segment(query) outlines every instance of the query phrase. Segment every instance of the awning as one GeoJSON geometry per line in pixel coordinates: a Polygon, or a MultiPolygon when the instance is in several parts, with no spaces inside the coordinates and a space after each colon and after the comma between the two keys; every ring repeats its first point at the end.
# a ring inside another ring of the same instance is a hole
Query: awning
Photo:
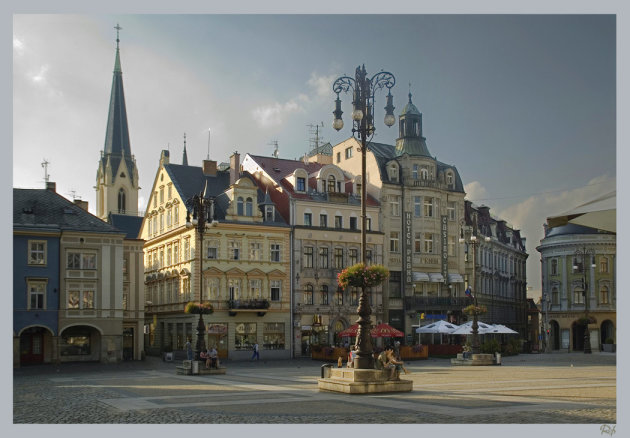
{"type": "Polygon", "coordinates": [[[463,283],[464,281],[463,277],[460,274],[456,273],[453,274],[449,273],[448,275],[448,279],[449,283],[463,283]]]}
{"type": "Polygon", "coordinates": [[[431,282],[444,282],[444,278],[441,273],[429,273],[430,281],[431,282]]]}
{"type": "Polygon", "coordinates": [[[427,273],[417,272],[413,272],[413,281],[420,282],[427,282],[429,281],[429,277],[427,273]]]}

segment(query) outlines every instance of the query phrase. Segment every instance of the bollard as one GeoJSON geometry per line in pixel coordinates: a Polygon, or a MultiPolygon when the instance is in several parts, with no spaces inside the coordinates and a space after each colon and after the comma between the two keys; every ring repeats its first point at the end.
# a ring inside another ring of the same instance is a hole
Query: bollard
{"type": "Polygon", "coordinates": [[[495,353],[496,355],[496,365],[501,365],[501,353],[497,352],[495,353]]]}

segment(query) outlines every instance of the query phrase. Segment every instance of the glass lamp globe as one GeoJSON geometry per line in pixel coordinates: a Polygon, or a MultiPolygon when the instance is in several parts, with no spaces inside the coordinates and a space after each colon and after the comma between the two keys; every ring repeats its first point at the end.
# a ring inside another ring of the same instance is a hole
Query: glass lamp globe
{"type": "Polygon", "coordinates": [[[385,125],[389,127],[393,126],[395,122],[395,118],[394,115],[391,114],[387,114],[384,119],[384,121],[385,125]]]}
{"type": "Polygon", "coordinates": [[[363,113],[361,109],[354,109],[352,113],[352,119],[355,121],[361,121],[363,117],[363,113]]]}
{"type": "Polygon", "coordinates": [[[344,125],[344,123],[342,119],[340,118],[336,118],[333,122],[333,128],[338,131],[342,129],[344,125]]]}

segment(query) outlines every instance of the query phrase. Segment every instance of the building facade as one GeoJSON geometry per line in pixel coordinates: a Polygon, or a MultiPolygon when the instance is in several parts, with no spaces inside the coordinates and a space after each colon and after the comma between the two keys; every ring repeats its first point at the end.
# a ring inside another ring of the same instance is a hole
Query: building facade
{"type": "MultiPolygon", "coordinates": [[[[520,337],[525,340],[529,339],[526,264],[528,255],[525,247],[526,239],[522,237],[520,231],[512,227],[505,221],[490,214],[490,208],[486,206],[475,206],[469,201],[465,201],[464,235],[467,243],[474,226],[478,229],[478,242],[476,246],[475,263],[476,261],[475,283],[472,287],[479,304],[486,306],[488,312],[480,317],[481,321],[491,324],[503,324],[519,332],[520,337]]],[[[471,244],[465,243],[464,255],[466,270],[465,281],[467,287],[472,280],[473,261],[472,252],[471,244]]]]}
{"type": "Polygon", "coordinates": [[[14,272],[14,363],[46,362],[89,361],[116,362],[123,359],[122,341],[123,325],[122,288],[123,233],[84,210],[84,202],[72,203],[55,192],[55,183],[48,183],[48,189],[14,189],[14,248],[18,262],[14,272]],[[29,254],[25,266],[20,266],[25,254],[29,254]]]}
{"type": "MultiPolygon", "coordinates": [[[[429,153],[422,131],[422,116],[413,103],[410,94],[408,102],[399,117],[399,135],[395,146],[373,142],[369,144],[366,158],[368,194],[380,203],[380,229],[384,234],[384,263],[390,270],[391,276],[384,288],[384,321],[406,333],[405,343],[412,343],[416,339],[411,326],[419,324],[421,313],[428,319],[454,319],[464,306],[464,252],[457,243],[464,215],[464,188],[456,167],[439,161],[429,153]]],[[[348,175],[356,181],[360,181],[361,158],[358,140],[351,138],[333,147],[333,161],[348,175]]]]}
{"type": "Polygon", "coordinates": [[[216,346],[220,356],[235,359],[250,358],[254,344],[259,343],[262,358],[289,358],[291,354],[290,229],[247,173],[241,173],[238,153],[232,156],[229,170],[218,171],[216,161],[205,160],[202,167],[172,164],[167,150],[162,155],[140,235],[144,240],[145,265],[146,339],[147,350],[155,354],[169,349],[182,350],[188,338],[195,345],[198,316],[183,313],[187,302],[211,302],[215,312],[204,317],[206,328],[203,342],[208,346],[216,346]],[[192,208],[185,202],[201,192],[213,202],[201,244],[197,229],[186,226],[187,212],[192,208]]]}
{"type": "Polygon", "coordinates": [[[580,321],[588,315],[591,349],[596,352],[609,338],[616,341],[616,234],[574,224],[568,224],[561,226],[545,229],[545,236],[536,249],[541,255],[541,268],[543,300],[544,305],[542,311],[543,333],[548,332],[546,339],[548,344],[543,346],[545,351],[556,350],[578,351],[584,349],[584,335],[585,327],[580,321]],[[585,251],[587,256],[581,257],[585,251]]]}
{"type": "MultiPolygon", "coordinates": [[[[329,164],[330,158],[323,149],[302,161],[281,159],[247,154],[243,161],[243,168],[254,178],[261,190],[265,191],[287,223],[292,226],[291,257],[293,272],[291,277],[293,304],[293,346],[295,356],[309,355],[311,345],[333,345],[343,343],[337,334],[355,323],[360,289],[343,290],[337,286],[337,275],[345,268],[359,262],[361,253],[360,184],[355,178],[349,178],[337,165],[329,164]]],[[[367,222],[368,263],[383,263],[383,235],[379,230],[379,204],[374,198],[368,197],[367,222]]],[[[383,321],[382,287],[371,288],[369,295],[373,321],[383,321]]]]}

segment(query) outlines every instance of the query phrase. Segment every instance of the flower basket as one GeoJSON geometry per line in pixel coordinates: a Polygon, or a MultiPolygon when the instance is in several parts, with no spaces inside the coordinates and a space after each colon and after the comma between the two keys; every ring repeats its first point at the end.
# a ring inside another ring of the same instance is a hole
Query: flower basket
{"type": "Polygon", "coordinates": [[[338,274],[337,278],[338,284],[341,288],[345,289],[349,287],[357,287],[364,288],[378,286],[389,277],[389,270],[382,265],[376,265],[366,266],[362,263],[358,263],[343,270],[338,274]]]}
{"type": "Polygon", "coordinates": [[[477,315],[484,314],[488,311],[487,310],[486,306],[482,305],[476,306],[472,304],[462,309],[463,313],[470,315],[472,315],[476,314],[477,315]]]}
{"type": "Polygon", "coordinates": [[[185,308],[185,313],[194,314],[208,315],[213,313],[213,306],[209,303],[198,304],[193,302],[188,302],[185,308]]]}

